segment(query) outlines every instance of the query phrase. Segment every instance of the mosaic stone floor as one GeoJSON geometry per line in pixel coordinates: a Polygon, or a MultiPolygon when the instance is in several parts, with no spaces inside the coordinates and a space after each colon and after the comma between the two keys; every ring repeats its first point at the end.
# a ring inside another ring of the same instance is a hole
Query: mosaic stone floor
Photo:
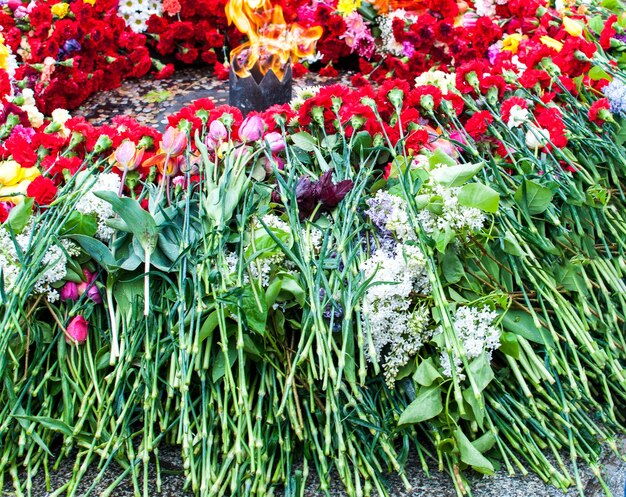
{"type": "MultiPolygon", "coordinates": [[[[217,80],[207,68],[186,68],[177,71],[171,78],[164,80],[157,80],[149,78],[125,81],[119,88],[94,95],[80,107],[73,111],[73,115],[81,115],[95,125],[108,123],[116,115],[126,115],[134,117],[141,123],[163,130],[167,122],[167,117],[197,99],[210,97],[218,104],[228,104],[228,81],[217,80]]],[[[313,72],[294,80],[294,89],[314,85],[325,85],[337,83],[347,83],[351,74],[345,73],[336,78],[323,78],[313,72]]]]}

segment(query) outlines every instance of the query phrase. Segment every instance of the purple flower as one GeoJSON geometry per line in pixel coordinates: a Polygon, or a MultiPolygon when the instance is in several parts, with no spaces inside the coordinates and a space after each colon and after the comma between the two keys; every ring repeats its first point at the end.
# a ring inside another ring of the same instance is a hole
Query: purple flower
{"type": "Polygon", "coordinates": [[[71,300],[72,301],[76,301],[79,296],[78,286],[76,283],[67,281],[60,291],[60,299],[63,301],[71,300]]]}
{"type": "Polygon", "coordinates": [[[321,204],[320,208],[318,212],[331,210],[338,205],[353,187],[353,182],[350,180],[344,180],[334,184],[332,181],[332,176],[333,170],[331,169],[322,175],[318,181],[312,182],[308,177],[304,176],[300,179],[296,188],[296,197],[300,213],[300,218],[303,219],[310,217],[317,206],[321,204]]]}
{"type": "Polygon", "coordinates": [[[613,38],[621,42],[626,43],[626,34],[618,34],[613,37],[613,38]]]}
{"type": "Polygon", "coordinates": [[[75,39],[69,39],[64,43],[63,47],[63,51],[67,54],[81,50],[81,44],[75,39]]]}
{"type": "Polygon", "coordinates": [[[403,48],[403,55],[409,58],[410,58],[414,55],[415,51],[415,49],[412,43],[408,41],[404,41],[402,44],[403,48]]]}

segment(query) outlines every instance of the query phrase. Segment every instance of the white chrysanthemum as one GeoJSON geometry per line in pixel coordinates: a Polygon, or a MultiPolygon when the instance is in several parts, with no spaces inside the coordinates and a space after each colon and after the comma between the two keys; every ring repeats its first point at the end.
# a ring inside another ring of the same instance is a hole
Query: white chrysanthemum
{"type": "Polygon", "coordinates": [[[147,30],[147,20],[153,15],[160,15],[162,8],[162,2],[158,0],[122,0],[118,6],[118,14],[125,19],[126,23],[134,32],[141,33],[147,30]]]}
{"type": "Polygon", "coordinates": [[[378,250],[368,259],[361,264],[361,270],[365,276],[372,279],[363,301],[362,316],[364,324],[371,335],[371,345],[367,355],[369,362],[382,361],[385,378],[389,386],[393,387],[398,370],[413,356],[431,335],[425,330],[429,312],[421,308],[411,311],[413,293],[429,293],[430,287],[424,255],[417,246],[398,244],[393,252],[378,250]]]}
{"type": "MultiPolygon", "coordinates": [[[[468,360],[474,359],[485,351],[491,360],[493,350],[500,347],[500,331],[492,323],[497,319],[498,314],[487,307],[480,308],[470,307],[459,307],[453,319],[453,325],[454,331],[459,340],[468,360]]],[[[444,351],[441,355],[441,363],[444,375],[450,377],[452,374],[452,366],[449,355],[444,351]]],[[[462,361],[460,357],[454,356],[453,359],[455,370],[463,377],[462,372],[462,361]]],[[[440,326],[436,332],[441,333],[442,330],[440,326]]]]}
{"type": "Polygon", "coordinates": [[[295,110],[298,110],[304,102],[306,100],[315,97],[319,92],[322,86],[314,85],[294,89],[295,91],[295,95],[291,102],[290,106],[295,110]]]}
{"type": "Polygon", "coordinates": [[[95,215],[97,219],[97,228],[96,237],[104,241],[109,240],[113,234],[114,230],[105,223],[115,216],[111,204],[96,196],[94,192],[103,191],[109,191],[118,193],[120,189],[121,183],[120,177],[114,173],[106,173],[104,174],[99,174],[95,183],[80,199],[77,203],[75,207],[78,212],[87,215],[95,215]]]}
{"type": "Polygon", "coordinates": [[[424,72],[415,78],[415,84],[418,86],[432,85],[437,87],[444,95],[455,88],[455,78],[454,74],[449,74],[439,70],[433,70],[424,72]]]}

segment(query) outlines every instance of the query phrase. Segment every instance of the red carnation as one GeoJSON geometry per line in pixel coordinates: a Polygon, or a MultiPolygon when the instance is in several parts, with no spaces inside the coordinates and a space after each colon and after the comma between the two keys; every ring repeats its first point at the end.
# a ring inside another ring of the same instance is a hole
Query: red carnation
{"type": "Polygon", "coordinates": [[[214,73],[216,77],[220,80],[227,80],[229,77],[230,71],[229,67],[227,67],[223,64],[219,62],[217,62],[214,66],[214,73]]]}
{"type": "Polygon", "coordinates": [[[338,76],[338,72],[337,71],[332,65],[328,65],[320,70],[319,72],[320,76],[325,77],[333,78],[338,76]]]}
{"type": "Polygon", "coordinates": [[[8,217],[9,212],[7,208],[5,207],[4,203],[0,203],[0,224],[4,223],[8,217]]]}
{"type": "Polygon", "coordinates": [[[488,125],[493,122],[493,116],[487,111],[481,111],[474,113],[467,122],[465,127],[468,133],[472,138],[477,139],[483,135],[487,131],[488,125]]]}
{"type": "Polygon", "coordinates": [[[601,124],[606,121],[611,117],[610,110],[610,106],[609,102],[607,98],[602,98],[593,103],[588,112],[588,116],[591,121],[597,124],[601,124]]]}
{"type": "Polygon", "coordinates": [[[162,79],[166,79],[170,77],[174,74],[175,70],[175,69],[174,65],[170,63],[170,64],[165,65],[155,74],[155,78],[160,80],[162,79]]]}
{"type": "Polygon", "coordinates": [[[43,176],[39,176],[31,182],[27,188],[27,196],[34,198],[35,202],[40,205],[49,205],[54,198],[57,192],[57,187],[51,179],[43,176]]]}
{"type": "Polygon", "coordinates": [[[516,106],[518,106],[523,109],[528,109],[528,102],[524,99],[520,97],[511,97],[502,103],[501,111],[502,121],[507,124],[510,118],[511,109],[516,106]]]}

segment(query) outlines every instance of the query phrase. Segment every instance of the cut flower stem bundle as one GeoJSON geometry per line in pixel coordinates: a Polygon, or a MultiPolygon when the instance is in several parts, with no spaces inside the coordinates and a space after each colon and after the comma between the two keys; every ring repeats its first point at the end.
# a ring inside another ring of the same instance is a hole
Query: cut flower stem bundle
{"type": "MultiPolygon", "coordinates": [[[[562,490],[574,485],[584,495],[581,465],[589,466],[607,491],[598,463],[603,446],[620,455],[615,438],[624,432],[626,395],[626,294],[624,248],[626,244],[624,122],[618,115],[599,121],[588,118],[599,92],[580,75],[576,89],[553,77],[549,89],[508,81],[505,102],[473,82],[481,75],[469,72],[446,97],[437,85],[410,87],[401,80],[355,89],[338,86],[307,90],[294,102],[245,119],[233,109],[205,101],[186,110],[161,138],[142,175],[119,165],[129,146],[123,141],[87,155],[49,205],[15,204],[2,227],[0,298],[0,482],[20,496],[34,494],[34,476],[43,474],[47,485],[63,461],[73,461],[72,477],[50,495],[93,495],[107,473],[117,467],[120,476],[100,495],[112,495],[122,482],[130,482],[136,495],[149,496],[163,488],[159,453],[168,443],[180,447],[187,491],[204,496],[304,495],[306,483],[316,475],[321,494],[329,495],[332,480],[339,477],[349,496],[390,495],[385,476],[395,471],[408,490],[407,463],[416,459],[424,471],[449,471],[458,495],[471,494],[467,472],[534,473],[562,490]],[[52,248],[66,257],[66,275],[55,281],[49,274],[52,248]],[[81,198],[104,204],[102,212],[85,212],[81,198]],[[86,340],[72,324],[79,315],[89,324],[86,340]],[[95,466],[98,474],[85,491],[85,474],[95,466]],[[122,170],[124,184],[103,181],[122,170]]],[[[625,77],[602,52],[593,61],[615,81],[625,77]]]]}

